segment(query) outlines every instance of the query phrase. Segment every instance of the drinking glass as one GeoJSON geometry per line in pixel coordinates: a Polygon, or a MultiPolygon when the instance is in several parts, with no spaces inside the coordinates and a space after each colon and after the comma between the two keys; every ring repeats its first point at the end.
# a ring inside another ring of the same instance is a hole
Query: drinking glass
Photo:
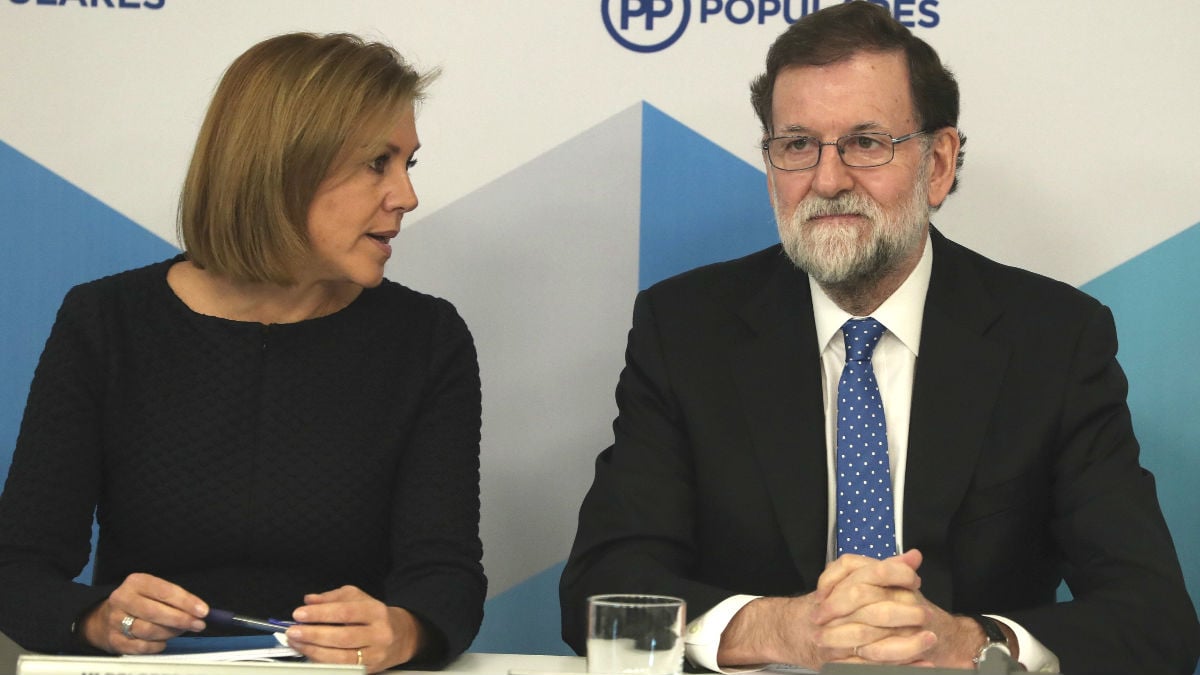
{"type": "Polygon", "coordinates": [[[588,672],[594,674],[655,675],[679,675],[682,671],[684,647],[685,602],[680,598],[656,595],[613,594],[588,597],[588,627],[587,658],[588,672]]]}

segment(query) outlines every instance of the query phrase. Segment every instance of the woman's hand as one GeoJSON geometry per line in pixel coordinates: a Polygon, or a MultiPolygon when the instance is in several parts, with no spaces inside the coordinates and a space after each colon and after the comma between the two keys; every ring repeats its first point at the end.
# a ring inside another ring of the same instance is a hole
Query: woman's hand
{"type": "Polygon", "coordinates": [[[412,660],[426,644],[426,629],[414,615],[402,608],[388,606],[356,587],[348,585],[326,593],[305,595],[305,605],[293,611],[293,618],[304,625],[289,627],[286,633],[290,647],[316,662],[362,664],[372,673],[412,660]]]}
{"type": "Polygon", "coordinates": [[[128,576],[120,586],[83,619],[83,637],[92,645],[109,653],[130,654],[158,653],[164,649],[166,640],[187,631],[200,631],[206,627],[202,618],[208,614],[208,607],[203,601],[179,586],[149,574],[135,573],[128,576]]]}

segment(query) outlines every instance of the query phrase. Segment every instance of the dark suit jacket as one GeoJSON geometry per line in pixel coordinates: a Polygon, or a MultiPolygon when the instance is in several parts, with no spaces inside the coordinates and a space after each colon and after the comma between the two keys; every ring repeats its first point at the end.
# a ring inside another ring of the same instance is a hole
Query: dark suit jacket
{"type": "MultiPolygon", "coordinates": [[[[1059,656],[1064,673],[1191,673],[1200,655],[1200,630],[1156,496],[1153,477],[1139,465],[1111,312],[1098,302],[1068,285],[987,260],[933,232],[933,267],[914,382],[904,501],[904,548],[923,551],[922,593],[948,611],[997,613],[1019,622],[1059,656]],[[1055,604],[1056,588],[1065,577],[1075,601],[1055,604]]],[[[560,584],[564,640],[583,654],[586,596],[597,593],[650,592],[684,597],[692,619],[732,594],[791,595],[811,591],[824,567],[827,547],[827,472],[819,354],[807,278],[775,246],[745,258],[700,268],[655,285],[638,296],[616,400],[615,442],[597,458],[595,481],[581,508],[577,536],[560,584]]]]}

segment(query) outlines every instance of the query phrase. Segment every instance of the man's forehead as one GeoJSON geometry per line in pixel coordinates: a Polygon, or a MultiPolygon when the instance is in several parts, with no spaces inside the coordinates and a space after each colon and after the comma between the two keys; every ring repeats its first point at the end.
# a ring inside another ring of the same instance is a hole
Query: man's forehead
{"type": "Polygon", "coordinates": [[[823,63],[804,63],[780,64],[776,73],[776,78],[785,73],[798,71],[811,72],[834,71],[856,65],[870,69],[904,70],[907,75],[908,61],[906,53],[900,49],[889,50],[861,49],[844,54],[833,60],[823,63]]]}
{"type": "Polygon", "coordinates": [[[780,70],[775,79],[772,96],[772,124],[774,133],[800,134],[888,130],[913,119],[913,109],[906,62],[901,52],[860,52],[831,64],[790,66],[780,70]]]}

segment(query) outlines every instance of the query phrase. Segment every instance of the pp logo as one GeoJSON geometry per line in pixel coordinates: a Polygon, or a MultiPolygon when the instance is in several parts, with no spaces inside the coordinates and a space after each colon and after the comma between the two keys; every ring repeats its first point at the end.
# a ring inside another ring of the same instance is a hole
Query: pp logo
{"type": "Polygon", "coordinates": [[[605,26],[611,36],[617,43],[630,50],[643,53],[659,51],[668,47],[678,40],[686,30],[691,13],[691,0],[602,0],[601,10],[605,26]]]}

